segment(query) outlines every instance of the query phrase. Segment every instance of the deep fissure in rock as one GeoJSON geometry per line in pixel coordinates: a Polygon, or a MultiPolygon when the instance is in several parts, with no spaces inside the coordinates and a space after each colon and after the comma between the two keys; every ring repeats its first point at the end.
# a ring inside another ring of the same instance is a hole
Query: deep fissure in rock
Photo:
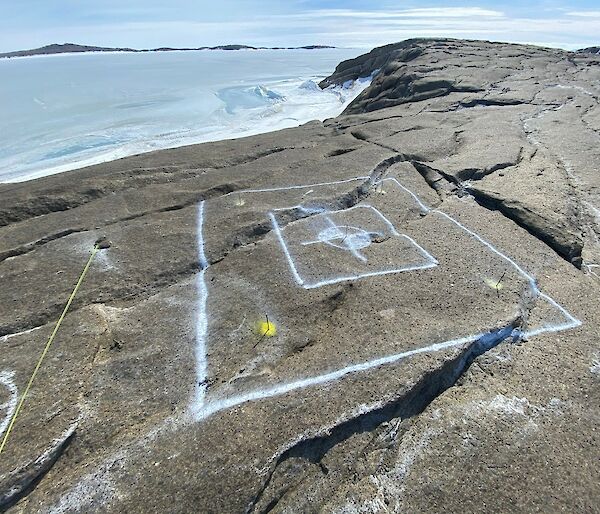
{"type": "Polygon", "coordinates": [[[264,509],[256,511],[256,507],[261,500],[279,466],[287,460],[293,458],[300,458],[317,465],[332,448],[356,434],[372,431],[382,424],[397,418],[404,420],[419,415],[440,395],[455,384],[470,366],[475,359],[495,347],[511,336],[515,342],[521,335],[520,326],[522,322],[521,318],[516,318],[508,325],[491,331],[472,343],[453,359],[445,361],[440,368],[423,375],[417,383],[405,394],[381,407],[357,416],[329,429],[327,433],[303,440],[284,451],[277,459],[263,485],[249,504],[246,513],[257,512],[264,514],[273,509],[285,492],[275,499],[270,501],[264,509]]]}

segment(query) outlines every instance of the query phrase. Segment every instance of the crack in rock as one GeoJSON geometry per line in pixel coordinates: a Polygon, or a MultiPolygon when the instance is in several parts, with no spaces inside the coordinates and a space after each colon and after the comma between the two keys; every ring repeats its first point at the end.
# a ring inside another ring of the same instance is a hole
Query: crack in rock
{"type": "Polygon", "coordinates": [[[522,320],[519,316],[503,327],[493,330],[471,343],[453,358],[444,362],[441,367],[423,375],[418,382],[400,397],[368,412],[361,413],[334,426],[324,429],[322,434],[302,439],[280,453],[274,462],[262,486],[248,505],[246,513],[269,513],[288,490],[280,491],[268,500],[264,497],[278,468],[289,459],[298,458],[318,465],[329,450],[356,434],[375,430],[379,426],[396,418],[407,419],[418,415],[424,411],[430,403],[455,384],[470,366],[475,359],[510,338],[515,342],[521,338],[522,320]]]}
{"type": "Polygon", "coordinates": [[[135,220],[149,215],[180,210],[195,204],[200,201],[226,195],[239,189],[237,185],[227,183],[212,187],[197,194],[193,194],[191,198],[186,201],[134,214],[113,220],[103,224],[92,226],[71,228],[63,230],[40,239],[11,249],[0,252],[0,263],[8,258],[20,256],[29,253],[37,248],[46,244],[68,236],[75,233],[87,232],[91,230],[97,230],[129,221],[135,220]]]}
{"type": "Polygon", "coordinates": [[[521,100],[509,98],[505,99],[478,98],[467,100],[459,102],[447,110],[458,110],[471,108],[484,107],[500,107],[522,105],[527,105],[527,103],[521,100]]]}
{"type": "MultiPolygon", "coordinates": [[[[164,172],[159,173],[155,179],[147,178],[140,184],[135,183],[140,170],[145,170],[149,168],[136,168],[123,170],[116,176],[110,178],[116,179],[120,177],[126,181],[130,179],[133,184],[108,184],[103,187],[91,187],[82,191],[69,192],[60,190],[46,192],[38,196],[28,196],[9,208],[0,209],[0,227],[37,217],[57,212],[61,212],[82,206],[95,200],[100,199],[116,192],[122,192],[148,185],[177,182],[198,176],[198,170],[185,170],[178,166],[173,165],[157,168],[164,172]],[[167,169],[171,170],[167,174],[169,179],[164,179],[164,173],[167,169]],[[171,176],[179,179],[174,181],[171,176]]],[[[213,168],[215,170],[247,164],[271,155],[291,149],[294,147],[277,147],[260,151],[246,158],[238,158],[213,168]]],[[[8,192],[12,189],[4,189],[8,192]]]]}
{"type": "Polygon", "coordinates": [[[583,240],[580,234],[573,233],[566,227],[553,224],[541,215],[515,200],[500,198],[463,182],[455,176],[417,161],[410,162],[427,183],[438,195],[442,201],[449,195],[465,196],[470,195],[480,206],[492,211],[496,211],[515,223],[544,244],[566,261],[578,269],[582,269],[582,262],[583,240]]]}
{"type": "Polygon", "coordinates": [[[74,423],[56,439],[51,444],[42,454],[33,461],[7,474],[0,477],[0,510],[4,511],[29,494],[42,479],[64,452],[74,436],[78,423],[74,423]]]}
{"type": "Polygon", "coordinates": [[[497,211],[515,223],[550,248],[563,259],[578,269],[582,269],[582,261],[583,241],[581,235],[573,233],[566,227],[551,225],[547,219],[515,200],[503,199],[467,185],[468,192],[480,206],[492,211],[497,211]]]}
{"type": "MultiPolygon", "coordinates": [[[[349,191],[334,197],[324,200],[320,200],[318,205],[311,205],[306,208],[291,208],[283,213],[279,213],[278,222],[283,227],[289,224],[318,214],[325,210],[344,210],[353,207],[364,200],[369,196],[391,166],[397,163],[407,161],[407,157],[401,154],[397,154],[380,161],[371,171],[367,179],[356,187],[349,191]]],[[[252,244],[262,239],[273,230],[270,221],[264,221],[259,223],[254,223],[243,227],[227,238],[226,247],[222,254],[209,258],[210,265],[220,261],[232,250],[252,244]]]]}

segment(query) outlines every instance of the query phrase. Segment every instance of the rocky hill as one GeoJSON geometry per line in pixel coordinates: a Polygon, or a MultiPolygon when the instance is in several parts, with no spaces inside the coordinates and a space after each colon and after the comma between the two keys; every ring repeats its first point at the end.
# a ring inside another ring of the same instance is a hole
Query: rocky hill
{"type": "MultiPolygon", "coordinates": [[[[28,57],[29,56],[80,53],[115,52],[122,52],[145,53],[150,52],[183,51],[218,50],[230,50],[228,51],[241,50],[276,49],[283,49],[280,47],[275,47],[269,48],[235,44],[210,47],[183,48],[165,47],[146,49],[137,49],[125,47],[103,47],[68,43],[62,44],[51,44],[38,48],[4,53],[0,53],[0,58],[28,57]]],[[[289,47],[285,49],[307,49],[311,50],[315,49],[334,48],[334,47],[323,45],[308,45],[299,47],[289,47]]]]}
{"type": "Polygon", "coordinates": [[[144,154],[22,184],[0,184],[0,435],[5,432],[17,401],[96,241],[106,237],[56,337],[0,458],[0,505],[11,512],[517,512],[599,512],[600,492],[597,470],[600,441],[600,154],[600,57],[531,46],[440,39],[404,41],[340,64],[322,87],[375,73],[373,83],[337,118],[263,135],[144,154]]]}

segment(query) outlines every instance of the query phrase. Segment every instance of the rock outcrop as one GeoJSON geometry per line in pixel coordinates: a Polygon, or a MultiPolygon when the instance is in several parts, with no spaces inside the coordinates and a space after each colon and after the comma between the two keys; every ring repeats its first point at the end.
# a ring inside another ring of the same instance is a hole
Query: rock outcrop
{"type": "Polygon", "coordinates": [[[600,54],[600,46],[592,46],[594,47],[589,47],[578,50],[578,53],[587,53],[600,54]]]}
{"type": "Polygon", "coordinates": [[[15,512],[560,512],[597,512],[600,498],[597,470],[600,427],[600,175],[600,61],[598,56],[529,46],[439,39],[407,41],[383,47],[340,65],[322,87],[376,73],[372,83],[340,117],[274,133],[149,153],[21,184],[0,184],[0,435],[4,434],[19,397],[96,241],[103,242],[47,356],[0,459],[0,508],[15,512]]]}

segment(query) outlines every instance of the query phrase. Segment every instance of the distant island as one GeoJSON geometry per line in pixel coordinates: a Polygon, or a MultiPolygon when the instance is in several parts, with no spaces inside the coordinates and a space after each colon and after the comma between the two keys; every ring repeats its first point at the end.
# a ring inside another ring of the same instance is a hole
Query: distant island
{"type": "Polygon", "coordinates": [[[4,53],[0,53],[0,58],[4,58],[25,57],[37,55],[46,55],[70,53],[97,52],[132,52],[136,53],[155,52],[178,51],[222,50],[262,50],[267,49],[274,50],[291,49],[306,49],[310,50],[317,49],[336,48],[332,46],[322,45],[311,45],[296,47],[258,47],[234,44],[230,45],[223,45],[210,47],[206,46],[193,48],[180,48],[164,47],[149,49],[119,48],[82,45],[71,43],[66,43],[62,44],[51,44],[38,48],[4,53]]]}

